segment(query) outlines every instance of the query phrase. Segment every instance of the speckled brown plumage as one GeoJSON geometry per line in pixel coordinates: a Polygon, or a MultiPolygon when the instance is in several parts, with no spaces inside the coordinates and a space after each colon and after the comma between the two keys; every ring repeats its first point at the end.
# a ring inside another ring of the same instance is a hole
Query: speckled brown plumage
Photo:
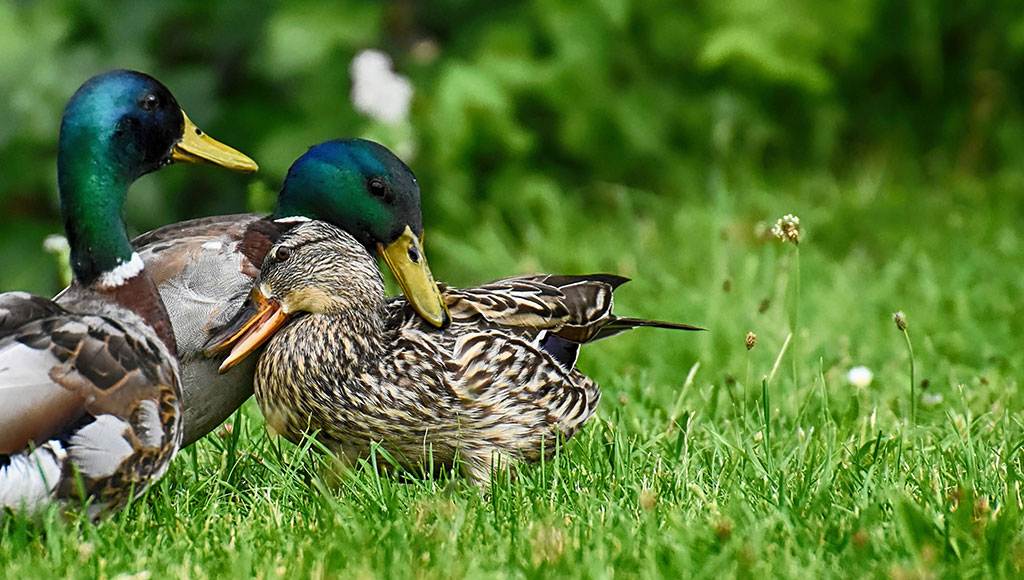
{"type": "MultiPolygon", "coordinates": [[[[345,233],[321,222],[309,222],[284,235],[267,256],[257,286],[268,299],[281,301],[286,312],[304,311],[271,338],[257,366],[255,393],[270,428],[296,443],[313,431],[330,448],[348,459],[367,456],[372,443],[379,443],[408,469],[448,467],[458,456],[471,479],[486,483],[492,467],[535,461],[553,453],[558,443],[570,439],[594,413],[601,394],[596,384],[574,367],[577,343],[601,337],[601,329],[627,324],[611,313],[613,290],[626,279],[614,276],[527,276],[508,278],[470,289],[443,288],[453,323],[443,331],[424,323],[401,297],[386,302],[380,273],[363,248],[345,233]]],[[[684,325],[635,321],[634,326],[644,324],[693,329],[684,325]]]]}

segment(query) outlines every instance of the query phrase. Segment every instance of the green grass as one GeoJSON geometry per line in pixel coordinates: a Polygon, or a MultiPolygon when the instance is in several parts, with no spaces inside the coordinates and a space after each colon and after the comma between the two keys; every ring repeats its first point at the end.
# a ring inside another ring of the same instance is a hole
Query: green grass
{"type": "Polygon", "coordinates": [[[1023,319],[1015,302],[1024,294],[1024,243],[1014,180],[910,188],[868,174],[841,182],[817,175],[775,184],[743,183],[696,188],[686,203],[610,187],[604,190],[511,198],[504,213],[484,207],[479,228],[463,233],[431,232],[426,239],[435,274],[451,283],[470,284],[521,271],[615,271],[635,279],[616,294],[618,312],[705,325],[710,333],[680,333],[643,329],[586,348],[579,363],[605,390],[596,418],[550,463],[525,469],[514,480],[498,477],[488,495],[458,479],[403,479],[366,469],[327,479],[319,455],[268,438],[251,401],[232,421],[233,429],[212,435],[176,458],[168,475],[141,500],[100,524],[61,519],[53,511],[32,522],[13,516],[0,521],[0,576],[12,578],[221,578],[420,578],[487,577],[1014,578],[1024,574],[1021,387],[1023,319]],[[797,271],[795,247],[755,236],[758,221],[770,223],[787,212],[799,215],[804,232],[797,271]],[[908,344],[891,319],[897,309],[906,313],[915,360],[916,423],[911,421],[908,344]],[[873,384],[860,389],[846,382],[846,371],[859,364],[874,371],[873,384]],[[766,381],[791,331],[793,336],[771,381],[766,381]],[[752,351],[743,345],[749,330],[759,337],[752,351]]]}

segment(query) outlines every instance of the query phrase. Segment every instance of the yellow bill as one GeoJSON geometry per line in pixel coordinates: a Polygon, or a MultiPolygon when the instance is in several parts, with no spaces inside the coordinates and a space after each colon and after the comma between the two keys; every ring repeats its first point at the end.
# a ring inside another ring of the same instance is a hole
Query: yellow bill
{"type": "Polygon", "coordinates": [[[184,121],[184,130],[181,140],[173,147],[171,156],[174,161],[185,163],[209,163],[237,171],[251,173],[258,170],[258,166],[252,159],[235,149],[215,140],[193,124],[182,110],[184,121]]]}
{"type": "Polygon", "coordinates": [[[451,322],[450,313],[429,268],[420,240],[415,236],[410,227],[406,226],[405,230],[400,237],[386,247],[378,243],[378,250],[393,273],[409,303],[420,316],[437,328],[446,328],[451,322]]]}

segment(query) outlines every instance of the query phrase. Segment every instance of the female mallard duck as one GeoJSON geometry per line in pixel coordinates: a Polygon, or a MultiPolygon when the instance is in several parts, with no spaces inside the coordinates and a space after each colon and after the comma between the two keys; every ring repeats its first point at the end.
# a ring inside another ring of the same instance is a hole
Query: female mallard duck
{"type": "Polygon", "coordinates": [[[168,316],[139,256],[133,252],[122,217],[125,192],[137,178],[175,161],[192,162],[205,161],[242,171],[257,170],[250,158],[205,136],[186,117],[170,92],[159,81],[139,72],[117,71],[91,78],[72,97],[65,110],[59,135],[58,170],[61,210],[70,247],[74,280],[59,305],[47,299],[16,291],[0,295],[0,506],[32,510],[52,500],[92,500],[90,514],[121,505],[163,474],[181,439],[180,391],[174,338],[168,316]]]}
{"type": "Polygon", "coordinates": [[[558,441],[568,440],[594,413],[601,393],[595,383],[574,368],[579,345],[640,326],[695,330],[692,326],[614,316],[612,312],[612,291],[627,279],[611,275],[571,276],[536,275],[508,278],[470,289],[441,288],[453,322],[443,331],[424,323],[401,297],[386,302],[382,280],[373,260],[350,235],[322,222],[308,222],[284,234],[268,254],[248,306],[214,343],[211,353],[234,346],[222,368],[229,368],[270,337],[256,370],[255,395],[270,428],[295,443],[311,432],[329,448],[349,460],[366,455],[376,441],[406,468],[451,466],[458,456],[473,481],[486,482],[493,467],[537,460],[552,453],[558,441]]]}
{"type": "Polygon", "coordinates": [[[203,218],[169,225],[136,238],[133,243],[163,297],[177,338],[184,394],[184,447],[218,426],[251,395],[255,360],[225,375],[217,374],[218,363],[203,356],[202,351],[212,331],[228,322],[247,298],[267,251],[283,232],[311,218],[327,221],[349,232],[366,248],[383,256],[410,302],[423,317],[438,327],[446,324],[447,314],[421,247],[422,225],[418,184],[410,169],[386,148],[367,140],[334,140],[313,147],[292,164],[280,192],[275,212],[270,216],[243,214],[203,218]]]}

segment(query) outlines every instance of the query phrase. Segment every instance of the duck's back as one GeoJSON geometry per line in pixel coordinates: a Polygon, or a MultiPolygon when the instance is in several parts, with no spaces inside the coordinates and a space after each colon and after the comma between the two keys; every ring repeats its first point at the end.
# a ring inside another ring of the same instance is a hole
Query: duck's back
{"type": "Polygon", "coordinates": [[[137,237],[131,242],[145,264],[147,272],[160,292],[173,325],[181,359],[186,364],[201,354],[210,330],[226,323],[248,295],[267,249],[279,233],[272,223],[259,214],[236,214],[195,219],[162,227],[137,237]]]}
{"type": "MultiPolygon", "coordinates": [[[[600,391],[596,383],[574,367],[579,347],[585,340],[575,341],[577,329],[597,327],[611,314],[613,290],[626,279],[615,277],[531,275],[506,278],[471,288],[445,288],[444,293],[453,321],[450,329],[438,332],[422,324],[400,298],[388,303],[400,334],[406,344],[432,344],[432,349],[440,346],[449,358],[446,363],[451,384],[465,406],[471,406],[478,415],[483,438],[513,445],[519,454],[532,461],[540,459],[542,447],[549,455],[557,441],[570,439],[594,413],[600,398],[600,391]],[[574,341],[561,338],[561,333],[572,334],[574,341]]],[[[394,356],[399,360],[406,357],[405,349],[398,349],[394,356]]]]}

